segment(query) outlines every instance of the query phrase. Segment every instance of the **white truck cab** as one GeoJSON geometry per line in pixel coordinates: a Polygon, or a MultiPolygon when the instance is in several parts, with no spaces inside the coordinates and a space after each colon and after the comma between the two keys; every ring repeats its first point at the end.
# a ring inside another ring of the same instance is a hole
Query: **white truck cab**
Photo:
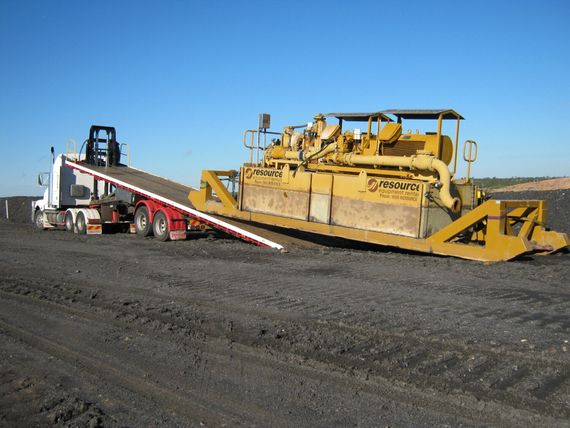
{"type": "Polygon", "coordinates": [[[93,195],[94,186],[98,186],[99,191],[103,190],[102,183],[95,180],[90,176],[65,166],[65,160],[68,158],[75,161],[82,160],[76,155],[67,155],[61,154],[54,156],[52,147],[52,163],[50,172],[40,173],[38,177],[38,184],[45,187],[43,198],[33,202],[33,220],[36,226],[41,229],[61,227],[66,224],[66,213],[71,211],[71,216],[75,218],[74,211],[83,208],[88,208],[93,195]]]}

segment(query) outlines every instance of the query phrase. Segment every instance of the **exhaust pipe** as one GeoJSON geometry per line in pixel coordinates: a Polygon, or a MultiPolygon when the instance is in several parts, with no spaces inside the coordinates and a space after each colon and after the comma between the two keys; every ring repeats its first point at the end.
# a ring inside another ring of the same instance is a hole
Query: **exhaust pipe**
{"type": "MultiPolygon", "coordinates": [[[[351,152],[346,154],[337,153],[333,155],[334,161],[352,166],[360,165],[397,167],[427,171],[436,172],[442,185],[439,191],[440,198],[445,207],[457,214],[461,208],[461,200],[456,197],[452,197],[450,193],[451,185],[451,176],[448,167],[444,162],[430,154],[418,152],[418,154],[409,157],[397,156],[363,155],[358,155],[351,152]]],[[[290,151],[285,152],[285,158],[304,161],[320,159],[335,151],[338,145],[334,144],[330,144],[324,148],[306,153],[302,152],[290,151]]]]}
{"type": "Polygon", "coordinates": [[[439,195],[442,202],[448,209],[455,213],[459,212],[461,208],[461,200],[456,197],[452,197],[450,193],[451,185],[451,176],[446,164],[432,155],[424,154],[420,153],[409,157],[389,156],[381,156],[377,155],[369,156],[349,153],[341,156],[341,160],[345,163],[352,166],[357,165],[369,165],[398,167],[436,172],[442,185],[440,189],[439,195]]]}

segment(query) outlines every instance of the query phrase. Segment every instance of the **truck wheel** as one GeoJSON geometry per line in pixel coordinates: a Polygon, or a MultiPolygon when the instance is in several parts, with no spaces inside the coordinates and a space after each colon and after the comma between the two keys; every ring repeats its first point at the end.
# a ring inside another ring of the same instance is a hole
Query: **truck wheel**
{"type": "Polygon", "coordinates": [[[35,213],[34,216],[34,223],[37,229],[42,230],[44,230],[43,213],[42,211],[38,209],[35,213]]]}
{"type": "Polygon", "coordinates": [[[152,234],[152,225],[149,219],[149,215],[148,210],[145,206],[140,206],[137,210],[134,217],[135,228],[137,235],[144,237],[148,236],[152,234]]]}
{"type": "Polygon", "coordinates": [[[65,215],[65,230],[68,232],[74,232],[75,230],[73,219],[73,215],[69,210],[65,215]]]}
{"type": "Polygon", "coordinates": [[[155,238],[161,241],[167,241],[169,238],[169,231],[168,220],[165,214],[161,210],[154,216],[153,226],[153,230],[155,238]]]}
{"type": "Polygon", "coordinates": [[[79,212],[77,215],[76,223],[75,224],[76,230],[78,234],[86,234],[87,227],[86,226],[86,221],[85,216],[83,212],[79,212]]]}

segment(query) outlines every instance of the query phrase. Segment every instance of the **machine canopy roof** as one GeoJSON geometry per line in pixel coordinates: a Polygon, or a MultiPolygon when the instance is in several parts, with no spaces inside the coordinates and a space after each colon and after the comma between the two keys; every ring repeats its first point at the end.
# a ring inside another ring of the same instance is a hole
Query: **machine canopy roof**
{"type": "Polygon", "coordinates": [[[381,112],[371,112],[369,113],[330,113],[323,115],[326,117],[333,117],[347,121],[368,121],[370,118],[377,119],[379,116],[381,120],[387,121],[391,121],[393,120],[381,112]]]}
{"type": "Polygon", "coordinates": [[[452,109],[392,109],[383,111],[380,113],[387,114],[391,114],[399,118],[408,119],[438,119],[443,112],[443,119],[465,119],[452,109]]]}

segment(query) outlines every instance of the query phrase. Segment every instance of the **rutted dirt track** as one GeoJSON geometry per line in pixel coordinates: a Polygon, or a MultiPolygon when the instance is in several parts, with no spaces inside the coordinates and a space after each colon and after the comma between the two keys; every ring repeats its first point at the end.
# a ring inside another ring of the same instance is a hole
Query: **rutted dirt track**
{"type": "Polygon", "coordinates": [[[29,225],[0,224],[0,425],[145,426],[151,425],[210,426],[484,426],[570,426],[570,253],[490,265],[454,259],[398,252],[324,248],[299,250],[284,254],[227,239],[162,243],[129,235],[77,236],[56,231],[38,232],[29,225]]]}

